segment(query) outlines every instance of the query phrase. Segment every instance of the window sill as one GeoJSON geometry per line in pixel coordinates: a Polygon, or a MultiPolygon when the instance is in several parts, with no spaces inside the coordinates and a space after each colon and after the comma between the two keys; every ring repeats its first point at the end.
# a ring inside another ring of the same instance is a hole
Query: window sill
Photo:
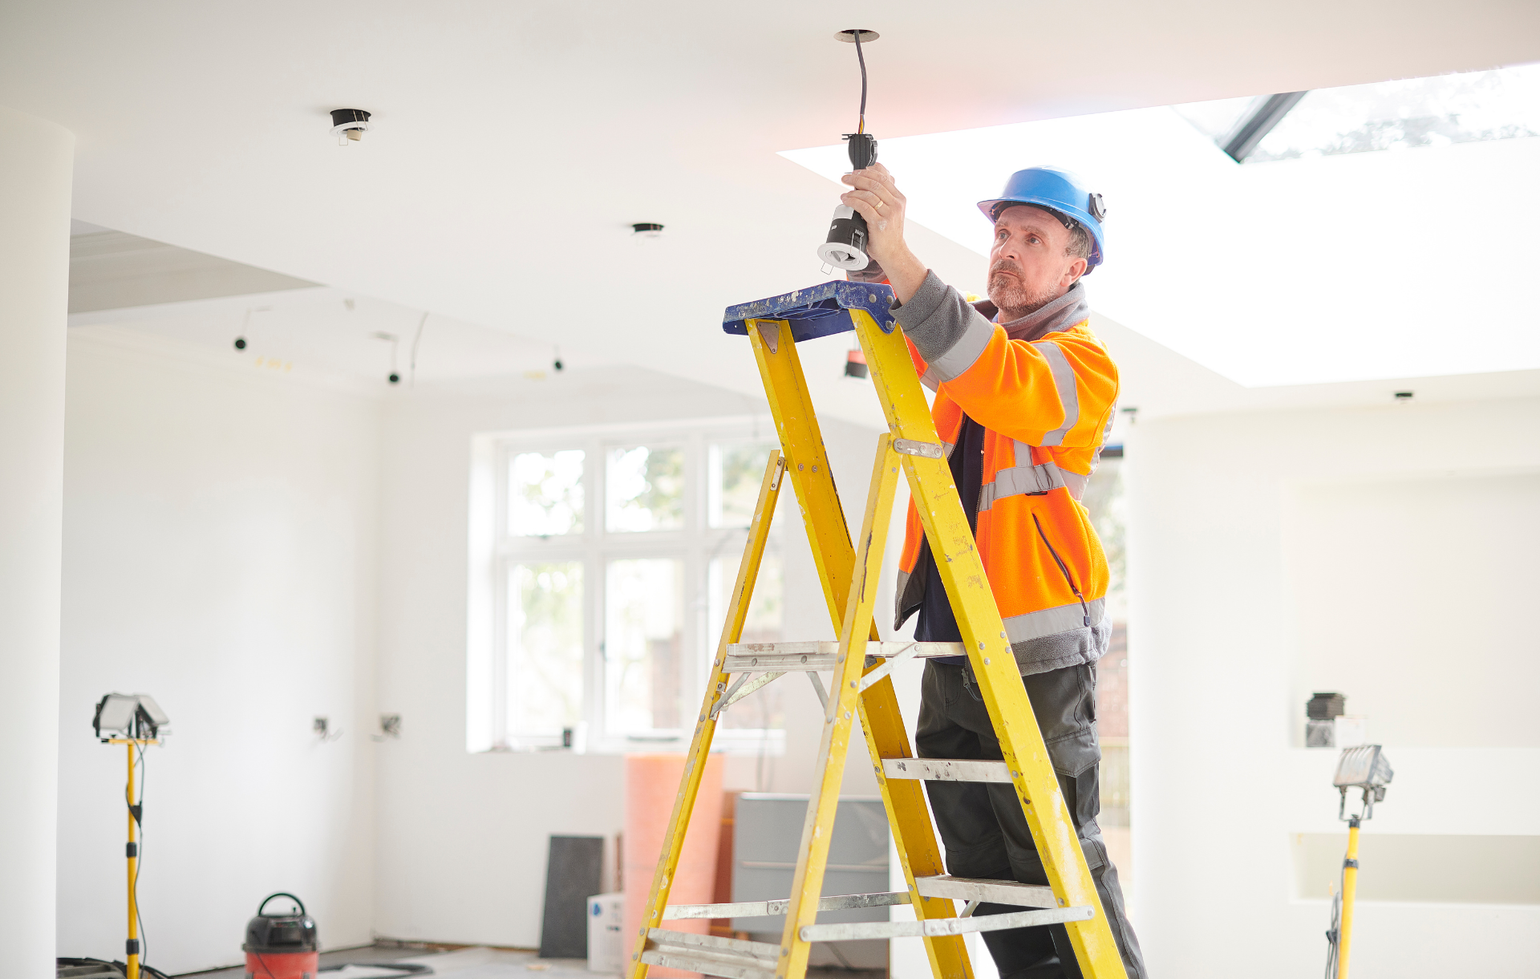
{"type": "MultiPolygon", "coordinates": [[[[621,737],[604,739],[590,744],[583,750],[540,741],[514,742],[470,752],[477,755],[559,753],[571,755],[615,755],[661,753],[683,754],[689,750],[689,737],[621,737]]],[[[785,730],[718,730],[713,739],[712,753],[755,756],[762,755],[777,757],[784,755],[786,746],[785,730]]]]}

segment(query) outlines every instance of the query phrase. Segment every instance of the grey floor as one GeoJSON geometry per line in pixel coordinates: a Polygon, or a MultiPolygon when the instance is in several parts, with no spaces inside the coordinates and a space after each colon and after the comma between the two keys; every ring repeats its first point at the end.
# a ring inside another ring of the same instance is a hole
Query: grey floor
{"type": "MultiPolygon", "coordinates": [[[[321,953],[320,960],[324,973],[317,979],[369,979],[402,973],[367,968],[370,963],[418,963],[427,965],[433,970],[432,975],[463,979],[600,979],[599,975],[588,971],[584,959],[540,959],[535,952],[472,947],[451,950],[429,946],[383,942],[369,947],[321,953]],[[329,971],[338,966],[345,966],[340,971],[329,971]]],[[[808,979],[883,979],[884,970],[840,970],[808,969],[808,979]]],[[[203,979],[245,979],[243,966],[213,971],[185,974],[203,979]]]]}
{"type": "MultiPolygon", "coordinates": [[[[478,947],[452,949],[416,944],[381,942],[372,946],[321,953],[320,964],[325,971],[320,979],[351,979],[402,974],[394,971],[368,969],[367,965],[381,963],[408,963],[429,965],[432,975],[468,979],[599,979],[586,970],[586,959],[539,959],[533,951],[512,951],[478,947]]],[[[184,974],[199,979],[245,979],[244,966],[213,971],[184,974]]]]}

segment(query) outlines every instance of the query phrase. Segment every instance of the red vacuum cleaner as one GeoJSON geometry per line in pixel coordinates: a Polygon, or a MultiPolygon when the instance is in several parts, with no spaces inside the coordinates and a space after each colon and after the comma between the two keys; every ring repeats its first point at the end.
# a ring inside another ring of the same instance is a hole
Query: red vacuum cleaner
{"type": "Polygon", "coordinates": [[[246,955],[245,979],[316,979],[320,967],[316,923],[307,913],[299,898],[286,892],[270,894],[259,906],[257,914],[247,925],[245,942],[242,947],[246,955]],[[281,915],[265,914],[265,907],[276,898],[286,898],[293,902],[296,909],[281,915]]]}

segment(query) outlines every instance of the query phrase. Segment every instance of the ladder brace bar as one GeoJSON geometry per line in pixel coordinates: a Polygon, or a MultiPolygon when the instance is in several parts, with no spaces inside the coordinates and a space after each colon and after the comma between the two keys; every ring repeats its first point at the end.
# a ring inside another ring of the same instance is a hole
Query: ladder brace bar
{"type": "Polygon", "coordinates": [[[780,672],[768,672],[747,683],[751,674],[747,673],[742,674],[726,692],[723,699],[713,706],[710,715],[712,719],[716,718],[722,711],[750,695],[784,674],[780,672]]]}
{"type": "Polygon", "coordinates": [[[804,941],[845,941],[902,937],[935,937],[1057,924],[1092,919],[1096,914],[1089,905],[1068,908],[1024,911],[993,915],[946,918],[932,918],[915,921],[848,923],[804,926],[798,933],[804,941]]]}

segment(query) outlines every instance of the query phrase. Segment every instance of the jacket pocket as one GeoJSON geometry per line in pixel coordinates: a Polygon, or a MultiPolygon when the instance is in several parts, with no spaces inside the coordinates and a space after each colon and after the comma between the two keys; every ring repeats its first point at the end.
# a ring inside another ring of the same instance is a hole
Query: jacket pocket
{"type": "Polygon", "coordinates": [[[1033,512],[1032,519],[1040,538],[1049,552],[1070,589],[1082,606],[1084,627],[1090,628],[1091,624],[1088,605],[1078,584],[1075,580],[1064,560],[1049,539],[1042,525],[1037,513],[1033,512]]]}

